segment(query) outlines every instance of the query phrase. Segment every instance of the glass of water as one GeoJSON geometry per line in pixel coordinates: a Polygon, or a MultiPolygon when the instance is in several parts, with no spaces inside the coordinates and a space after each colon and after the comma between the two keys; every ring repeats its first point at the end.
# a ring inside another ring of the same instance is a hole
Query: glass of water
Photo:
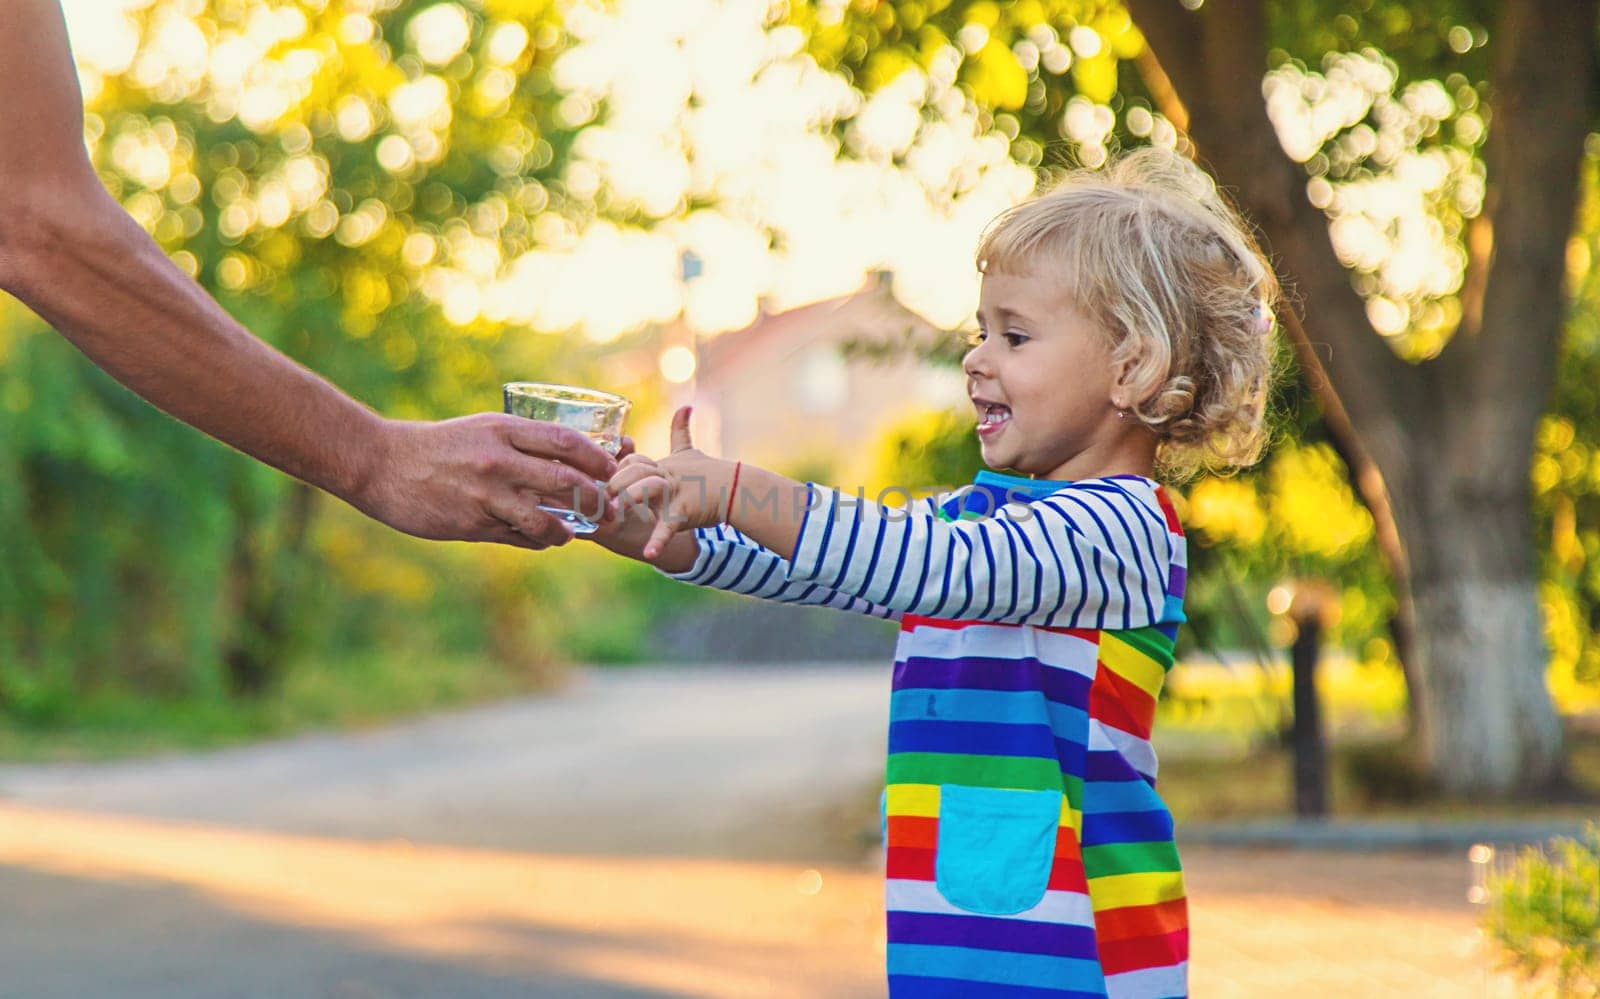
{"type": "MultiPolygon", "coordinates": [[[[507,414],[572,428],[588,436],[610,455],[616,456],[620,450],[623,425],[632,403],[626,397],[594,389],[533,382],[512,382],[504,385],[504,409],[507,414]]],[[[540,505],[539,509],[556,515],[577,534],[591,534],[598,526],[579,511],[562,507],[540,505]]]]}

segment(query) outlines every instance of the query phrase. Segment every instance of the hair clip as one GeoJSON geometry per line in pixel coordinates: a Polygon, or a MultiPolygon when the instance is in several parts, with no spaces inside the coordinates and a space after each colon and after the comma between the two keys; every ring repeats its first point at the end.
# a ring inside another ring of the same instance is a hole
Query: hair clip
{"type": "Polygon", "coordinates": [[[1259,336],[1265,337],[1270,333],[1275,321],[1275,317],[1272,311],[1263,304],[1260,304],[1251,312],[1254,320],[1253,330],[1259,336]]]}

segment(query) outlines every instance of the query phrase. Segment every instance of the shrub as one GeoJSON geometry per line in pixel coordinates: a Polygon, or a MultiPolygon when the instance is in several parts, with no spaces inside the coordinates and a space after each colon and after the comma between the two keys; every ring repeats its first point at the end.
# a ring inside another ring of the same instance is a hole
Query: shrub
{"type": "Polygon", "coordinates": [[[1508,964],[1535,986],[1550,986],[1559,997],[1600,996],[1600,823],[1590,824],[1581,838],[1559,838],[1547,846],[1526,849],[1488,877],[1488,906],[1485,929],[1504,952],[1508,964]]]}

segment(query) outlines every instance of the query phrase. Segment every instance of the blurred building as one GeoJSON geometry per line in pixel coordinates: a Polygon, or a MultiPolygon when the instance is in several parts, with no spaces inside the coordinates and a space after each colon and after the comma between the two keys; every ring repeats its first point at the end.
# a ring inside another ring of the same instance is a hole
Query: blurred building
{"type": "MultiPolygon", "coordinates": [[[[735,457],[798,477],[832,478],[841,486],[855,485],[869,474],[873,449],[889,428],[913,411],[966,406],[964,379],[958,367],[937,365],[911,350],[893,348],[911,343],[926,345],[944,335],[894,300],[889,274],[879,272],[854,294],[762,317],[745,329],[720,335],[700,344],[692,380],[683,385],[678,399],[694,402],[696,444],[711,454],[735,457]]],[[[654,425],[639,428],[637,437],[644,453],[664,453],[671,406],[654,425]]]]}

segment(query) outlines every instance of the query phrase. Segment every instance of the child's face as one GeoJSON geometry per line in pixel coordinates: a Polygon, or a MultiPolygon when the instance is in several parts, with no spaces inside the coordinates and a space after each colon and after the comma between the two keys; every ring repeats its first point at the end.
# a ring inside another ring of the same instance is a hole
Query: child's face
{"type": "Polygon", "coordinates": [[[1075,478],[1095,474],[1095,454],[1102,451],[1109,453],[1120,433],[1117,409],[1128,402],[1117,397],[1108,335],[1075,307],[1070,295],[1051,281],[1029,274],[994,273],[983,276],[978,318],[981,340],[966,354],[963,364],[978,420],[977,432],[985,464],[1043,478],[1075,478]]]}

